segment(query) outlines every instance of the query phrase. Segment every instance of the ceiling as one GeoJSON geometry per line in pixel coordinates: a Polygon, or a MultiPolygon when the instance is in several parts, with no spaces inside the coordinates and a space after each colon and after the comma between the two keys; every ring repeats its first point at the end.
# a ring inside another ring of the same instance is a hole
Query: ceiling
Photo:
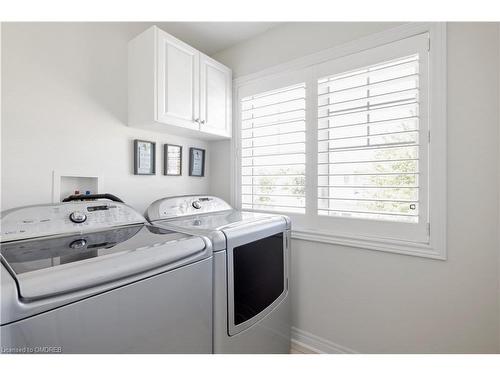
{"type": "Polygon", "coordinates": [[[249,39],[274,27],[280,24],[280,22],[159,22],[155,25],[208,55],[212,55],[229,47],[249,39]]]}

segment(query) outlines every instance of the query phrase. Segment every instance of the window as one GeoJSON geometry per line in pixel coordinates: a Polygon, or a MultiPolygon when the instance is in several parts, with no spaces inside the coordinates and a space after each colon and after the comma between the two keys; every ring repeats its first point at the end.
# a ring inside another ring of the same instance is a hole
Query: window
{"type": "Polygon", "coordinates": [[[414,223],[418,223],[419,193],[419,54],[324,78],[318,79],[318,215],[414,223]]]}
{"type": "Polygon", "coordinates": [[[419,24],[368,40],[305,58],[286,67],[278,67],[269,73],[235,81],[237,97],[235,141],[237,160],[235,205],[245,210],[286,213],[292,218],[294,238],[326,242],[445,259],[446,220],[446,137],[445,30],[443,24],[419,24]],[[431,40],[436,47],[431,51],[431,40]]]}
{"type": "Polygon", "coordinates": [[[306,153],[305,140],[305,84],[301,83],[241,99],[241,186],[242,208],[284,212],[305,213],[305,157],[306,153]]]}

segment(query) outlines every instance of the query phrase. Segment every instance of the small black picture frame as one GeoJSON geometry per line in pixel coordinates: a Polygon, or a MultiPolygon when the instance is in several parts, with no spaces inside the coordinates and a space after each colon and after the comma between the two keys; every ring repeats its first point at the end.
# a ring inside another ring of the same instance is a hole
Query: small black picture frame
{"type": "Polygon", "coordinates": [[[154,142],[136,139],[134,142],[134,175],[156,175],[156,143],[154,142]]]}
{"type": "Polygon", "coordinates": [[[205,150],[203,149],[191,147],[189,151],[189,176],[198,177],[204,177],[205,163],[205,150]]]}
{"type": "Polygon", "coordinates": [[[178,145],[170,144],[164,144],[164,175],[171,176],[182,176],[182,146],[178,145]]]}

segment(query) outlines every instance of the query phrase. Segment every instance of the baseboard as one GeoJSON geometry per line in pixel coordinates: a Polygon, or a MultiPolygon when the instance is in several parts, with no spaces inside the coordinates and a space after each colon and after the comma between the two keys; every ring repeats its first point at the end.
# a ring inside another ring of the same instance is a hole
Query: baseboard
{"type": "Polygon", "coordinates": [[[315,335],[292,326],[291,335],[291,345],[292,351],[300,352],[306,354],[356,354],[359,352],[315,335]]]}

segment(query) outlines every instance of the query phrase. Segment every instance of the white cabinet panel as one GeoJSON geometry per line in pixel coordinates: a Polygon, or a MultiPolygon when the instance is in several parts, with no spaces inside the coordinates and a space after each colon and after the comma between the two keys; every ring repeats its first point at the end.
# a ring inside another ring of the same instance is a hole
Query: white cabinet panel
{"type": "Polygon", "coordinates": [[[200,114],[201,124],[200,128],[202,131],[228,137],[231,136],[231,70],[214,60],[202,54],[200,60],[201,93],[200,114]]]}
{"type": "Polygon", "coordinates": [[[158,105],[158,120],[173,125],[198,129],[199,125],[197,121],[199,117],[199,52],[190,46],[159,30],[158,35],[158,105]]]}

